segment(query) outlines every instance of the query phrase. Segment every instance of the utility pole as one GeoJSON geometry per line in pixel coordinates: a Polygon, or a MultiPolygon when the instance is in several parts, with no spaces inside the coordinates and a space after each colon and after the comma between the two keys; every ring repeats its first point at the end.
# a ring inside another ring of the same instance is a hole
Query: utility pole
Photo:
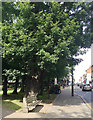
{"type": "Polygon", "coordinates": [[[73,79],[73,64],[72,66],[71,72],[72,76],[72,96],[74,96],[74,89],[73,82],[74,84],[73,79]]]}

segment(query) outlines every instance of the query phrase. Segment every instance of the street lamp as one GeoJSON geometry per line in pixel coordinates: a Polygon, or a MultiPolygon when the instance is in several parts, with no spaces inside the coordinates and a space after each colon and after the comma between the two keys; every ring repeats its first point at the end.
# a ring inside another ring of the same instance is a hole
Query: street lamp
{"type": "Polygon", "coordinates": [[[73,62],[74,64],[73,56],[71,56],[72,60],[71,61],[71,70],[72,82],[72,96],[74,96],[74,87],[73,82],[74,84],[73,72],[74,68],[73,70],[73,62]]]}
{"type": "Polygon", "coordinates": [[[71,72],[72,78],[72,96],[74,96],[74,89],[73,82],[74,84],[73,80],[74,82],[73,75],[73,64],[72,66],[71,72]]]}

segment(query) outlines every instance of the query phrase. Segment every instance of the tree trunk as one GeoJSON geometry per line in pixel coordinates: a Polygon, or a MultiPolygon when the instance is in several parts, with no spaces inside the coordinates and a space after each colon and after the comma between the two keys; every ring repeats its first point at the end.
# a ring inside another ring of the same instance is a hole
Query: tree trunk
{"type": "Polygon", "coordinates": [[[59,83],[59,76],[57,74],[57,80],[59,83]]]}
{"type": "Polygon", "coordinates": [[[23,103],[23,112],[27,112],[28,110],[26,102],[26,98],[29,96],[33,96],[33,95],[37,97],[38,92],[38,88],[37,90],[38,86],[37,82],[38,84],[37,79],[33,78],[31,77],[33,76],[27,76],[26,79],[24,92],[23,103]]]}
{"type": "Polygon", "coordinates": [[[17,77],[16,80],[14,90],[12,94],[17,94],[17,89],[19,81],[19,77],[17,77]]]}
{"type": "MultiPolygon", "coordinates": [[[[26,99],[28,96],[32,97],[31,96],[36,96],[37,97],[38,94],[38,91],[39,91],[39,83],[40,83],[40,80],[38,78],[39,77],[39,73],[36,74],[34,74],[35,72],[34,68],[31,68],[31,71],[30,72],[32,73],[27,76],[26,76],[26,79],[25,79],[25,87],[24,87],[23,110],[25,112],[29,111],[27,109],[26,99]],[[33,73],[33,74],[32,74],[33,73]]],[[[29,66],[27,69],[28,69],[28,72],[30,70],[29,66]]]]}
{"type": "Polygon", "coordinates": [[[39,83],[39,91],[40,91],[39,95],[42,95],[43,93],[43,81],[45,73],[46,72],[42,71],[40,72],[39,83]]]}
{"type": "Polygon", "coordinates": [[[38,91],[38,83],[37,85],[38,81],[38,80],[31,76],[27,76],[26,79],[25,83],[24,96],[26,97],[30,95],[30,96],[33,95],[37,95],[38,91]]]}
{"type": "Polygon", "coordinates": [[[26,79],[26,75],[22,76],[22,84],[20,92],[24,92],[25,81],[26,79]]]}
{"type": "Polygon", "coordinates": [[[3,89],[3,95],[7,95],[7,76],[4,76],[3,89]]]}
{"type": "Polygon", "coordinates": [[[48,98],[50,98],[49,89],[50,91],[50,77],[48,75],[48,98]]]}

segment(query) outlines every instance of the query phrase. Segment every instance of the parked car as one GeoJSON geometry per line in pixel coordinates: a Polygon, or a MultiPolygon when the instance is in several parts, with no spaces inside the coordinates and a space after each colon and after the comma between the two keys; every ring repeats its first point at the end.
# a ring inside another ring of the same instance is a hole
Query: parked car
{"type": "Polygon", "coordinates": [[[60,94],[61,92],[60,86],[58,85],[52,85],[50,88],[49,93],[52,94],[52,93],[56,94],[60,94]]]}
{"type": "Polygon", "coordinates": [[[86,84],[82,86],[82,91],[92,91],[92,88],[90,84],[86,84]]]}

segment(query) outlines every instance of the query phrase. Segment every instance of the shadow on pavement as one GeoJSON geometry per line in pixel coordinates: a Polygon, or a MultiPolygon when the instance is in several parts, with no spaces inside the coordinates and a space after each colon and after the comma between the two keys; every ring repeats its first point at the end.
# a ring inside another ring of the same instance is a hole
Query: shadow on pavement
{"type": "Polygon", "coordinates": [[[11,114],[15,112],[15,111],[20,109],[21,107],[18,105],[10,101],[3,101],[2,108],[2,117],[4,117],[11,114]],[[16,110],[15,109],[16,107],[16,110]]]}
{"type": "Polygon", "coordinates": [[[15,110],[11,110],[3,106],[2,109],[2,117],[4,117],[11,114],[15,112],[15,110]]]}
{"type": "Polygon", "coordinates": [[[50,115],[50,118],[55,118],[53,119],[60,118],[62,119],[63,117],[64,119],[65,120],[66,117],[66,119],[70,120],[71,117],[73,119],[71,120],[75,120],[76,117],[78,120],[80,120],[81,117],[83,120],[91,120],[90,117],[91,119],[91,115],[89,118],[89,115],[84,112],[80,113],[82,114],[77,114],[77,112],[69,113],[65,112],[61,113],[63,114],[59,116],[61,117],[57,116],[59,115],[54,112],[50,113],[49,113],[45,116],[47,119],[50,115]],[[46,117],[46,116],[47,116],[48,117],[46,117]],[[68,119],[68,118],[69,118],[70,119],[68,119]],[[86,118],[88,119],[85,119],[86,118]]]}
{"type": "Polygon", "coordinates": [[[53,105],[61,106],[72,105],[79,105],[84,102],[82,100],[79,96],[73,95],[75,96],[71,96],[71,91],[69,90],[62,90],[60,95],[59,93],[59,96],[54,100],[53,105]]]}

